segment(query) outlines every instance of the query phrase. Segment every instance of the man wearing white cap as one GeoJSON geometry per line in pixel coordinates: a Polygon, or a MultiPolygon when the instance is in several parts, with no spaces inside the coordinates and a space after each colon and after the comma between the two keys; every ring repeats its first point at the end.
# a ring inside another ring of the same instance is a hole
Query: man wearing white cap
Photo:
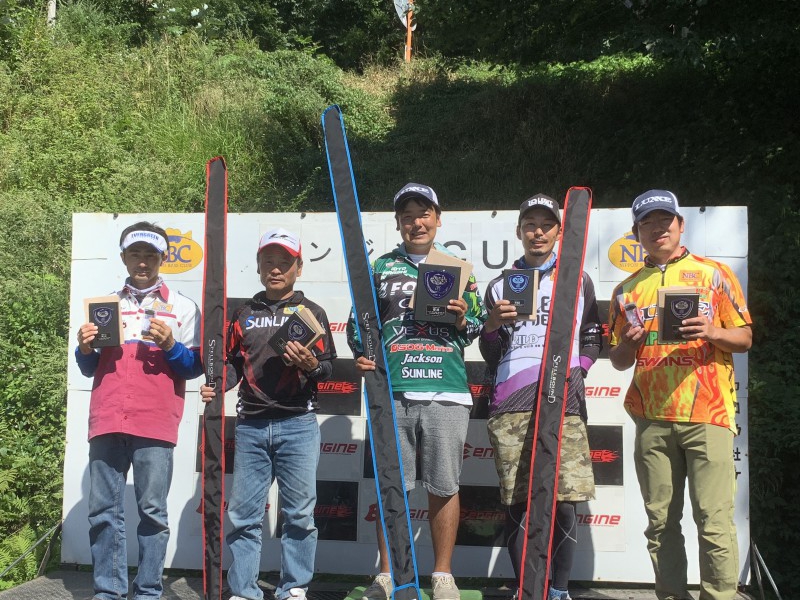
{"type": "MultiPolygon", "coordinates": [[[[419,264],[425,262],[432,247],[449,254],[447,249],[433,241],[441,224],[441,211],[436,193],[427,184],[407,183],[394,197],[395,218],[404,244],[377,259],[373,266],[375,287],[378,291],[379,316],[385,335],[383,340],[395,398],[395,406],[406,491],[413,489],[418,478],[427,492],[434,560],[432,579],[433,600],[459,600],[459,591],[450,570],[460,516],[459,481],[472,398],[467,383],[463,351],[478,334],[485,317],[474,275],[470,274],[466,289],[446,308],[457,316],[454,325],[414,320],[414,310],[408,304],[416,286],[419,264]],[[420,449],[421,473],[415,473],[417,445],[420,449]],[[408,368],[414,362],[432,366],[432,368],[408,368]]],[[[381,524],[377,523],[381,571],[364,593],[364,599],[385,600],[390,597],[393,585],[389,572],[389,562],[381,524]]],[[[348,339],[356,357],[356,367],[362,371],[375,369],[375,362],[362,355],[351,319],[348,325],[348,339]]]]}
{"type": "MultiPolygon", "coordinates": [[[[233,600],[261,600],[265,594],[257,585],[262,545],[262,525],[270,486],[276,479],[283,524],[281,539],[281,577],[275,592],[276,600],[304,599],[313,575],[317,538],[314,516],[316,500],[316,475],[320,449],[320,432],[315,413],[317,409],[317,383],[330,379],[336,354],[327,316],[324,310],[294,287],[303,267],[300,239],[287,229],[277,228],[266,232],[261,238],[257,253],[258,272],[264,289],[232,314],[228,332],[226,384],[229,390],[241,381],[238,394],[233,485],[227,511],[233,527],[226,537],[233,559],[227,575],[233,600]],[[289,341],[280,356],[269,342],[287,319],[300,309],[309,310],[326,332],[312,347],[305,347],[297,341],[289,341]]],[[[215,398],[214,391],[204,384],[200,391],[205,402],[215,398]]]]}
{"type": "Polygon", "coordinates": [[[734,514],[735,473],[733,455],[736,406],[732,353],[748,351],[752,343],[751,320],[739,282],[727,265],[691,253],[680,243],[685,224],[675,194],[665,190],[651,190],[638,196],[632,204],[633,233],[647,253],[643,267],[615,288],[610,303],[610,361],[619,371],[634,367],[633,379],[625,399],[625,407],[636,425],[634,461],[648,519],[645,535],[656,578],[655,592],[659,600],[691,600],[687,587],[687,559],[681,527],[685,485],[688,480],[693,516],[697,525],[701,584],[700,600],[730,600],[736,596],[739,567],[734,514]],[[659,288],[676,286],[699,296],[679,296],[659,307],[659,288]],[[678,321],[676,336],[659,334],[659,324],[669,310],[678,321]]]}
{"type": "Polygon", "coordinates": [[[168,257],[169,241],[164,229],[147,222],[139,222],[125,229],[120,236],[121,257],[129,275],[123,288],[118,292],[124,335],[123,346],[92,349],[91,344],[98,334],[97,323],[82,324],[78,331],[77,363],[83,375],[94,378],[89,414],[90,490],[88,503],[95,600],[110,600],[128,596],[127,552],[124,516],[124,492],[128,470],[133,469],[134,488],[140,521],[137,530],[139,553],[137,574],[133,582],[133,598],[160,598],[162,593],[162,575],[169,533],[166,502],[173,470],[173,452],[184,407],[185,381],[199,376],[203,370],[199,355],[200,313],[194,302],[167,287],[159,275],[160,267],[168,257]]]}

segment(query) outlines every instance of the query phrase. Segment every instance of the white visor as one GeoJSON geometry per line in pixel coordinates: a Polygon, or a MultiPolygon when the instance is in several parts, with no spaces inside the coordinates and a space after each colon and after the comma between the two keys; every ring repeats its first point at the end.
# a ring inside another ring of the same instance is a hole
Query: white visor
{"type": "Polygon", "coordinates": [[[150,245],[156,249],[159,253],[163,254],[167,252],[167,241],[160,235],[155,232],[136,230],[129,233],[123,240],[119,248],[124,251],[127,248],[136,243],[142,242],[150,245]]]}

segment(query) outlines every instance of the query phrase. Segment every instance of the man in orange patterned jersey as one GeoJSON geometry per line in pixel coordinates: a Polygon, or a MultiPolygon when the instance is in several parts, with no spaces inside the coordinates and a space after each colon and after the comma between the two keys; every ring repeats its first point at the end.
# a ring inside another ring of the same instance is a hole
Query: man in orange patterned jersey
{"type": "Polygon", "coordinates": [[[734,516],[735,474],[733,456],[735,397],[732,352],[746,352],[752,344],[751,321],[740,284],[728,266],[691,253],[680,243],[685,224],[675,194],[664,190],[651,190],[637,197],[632,204],[633,232],[647,254],[644,266],[615,288],[610,306],[610,360],[618,371],[636,367],[624,404],[636,425],[634,462],[649,521],[645,534],[655,573],[658,600],[690,600],[687,588],[687,560],[681,528],[685,483],[688,478],[694,520],[697,524],[701,583],[700,600],[730,600],[736,596],[739,564],[734,516]],[[669,306],[658,309],[658,289],[685,285],[687,292],[699,293],[698,316],[678,320],[677,341],[665,341],[659,334],[659,320],[669,306]]]}

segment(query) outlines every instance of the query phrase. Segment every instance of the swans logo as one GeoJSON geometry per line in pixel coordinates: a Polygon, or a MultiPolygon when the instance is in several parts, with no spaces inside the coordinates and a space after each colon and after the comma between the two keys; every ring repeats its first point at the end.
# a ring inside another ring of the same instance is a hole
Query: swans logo
{"type": "Polygon", "coordinates": [[[176,229],[166,229],[170,244],[167,259],[161,266],[160,271],[163,274],[177,274],[186,272],[194,268],[199,265],[203,258],[203,250],[199,244],[192,238],[192,232],[188,230],[185,234],[176,229]]]}
{"type": "Polygon", "coordinates": [[[628,232],[622,237],[612,243],[608,250],[608,259],[614,266],[624,271],[631,273],[635,272],[643,266],[645,254],[642,245],[635,238],[632,232],[628,232]]]}

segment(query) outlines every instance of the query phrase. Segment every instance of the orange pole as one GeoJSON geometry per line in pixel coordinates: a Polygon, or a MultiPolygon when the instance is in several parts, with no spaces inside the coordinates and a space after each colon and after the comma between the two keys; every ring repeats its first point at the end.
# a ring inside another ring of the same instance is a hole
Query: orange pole
{"type": "Polygon", "coordinates": [[[409,9],[406,15],[406,22],[407,30],[406,34],[405,57],[405,62],[411,62],[412,31],[413,7],[413,2],[409,0],[409,9]]]}

